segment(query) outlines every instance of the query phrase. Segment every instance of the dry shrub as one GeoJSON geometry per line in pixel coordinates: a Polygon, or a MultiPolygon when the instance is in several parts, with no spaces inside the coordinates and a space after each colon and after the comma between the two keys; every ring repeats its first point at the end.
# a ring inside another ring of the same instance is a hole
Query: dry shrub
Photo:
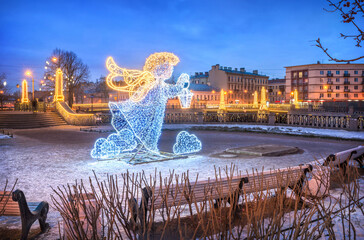
{"type": "Polygon", "coordinates": [[[144,172],[138,173],[123,173],[120,177],[113,175],[102,181],[95,175],[89,178],[89,185],[87,189],[82,181],[71,186],[58,187],[52,199],[56,209],[60,212],[64,223],[64,231],[60,231],[60,238],[65,239],[318,239],[324,236],[334,240],[339,228],[333,224],[333,218],[342,217],[341,230],[348,239],[356,237],[356,228],[352,221],[350,212],[359,207],[363,211],[359,192],[358,171],[350,168],[344,172],[333,166],[324,167],[316,165],[316,170],[311,173],[310,180],[304,178],[293,185],[294,171],[283,171],[259,172],[255,170],[250,173],[243,174],[233,165],[222,169],[215,169],[215,178],[201,181],[197,177],[190,181],[189,171],[179,175],[171,171],[166,178],[155,171],[154,175],[146,176],[144,172]],[[330,194],[330,181],[336,175],[342,192],[339,198],[330,194]],[[311,190],[310,186],[317,186],[311,190]],[[243,181],[247,177],[248,182],[243,181]],[[242,185],[241,189],[236,187],[242,185]]]}

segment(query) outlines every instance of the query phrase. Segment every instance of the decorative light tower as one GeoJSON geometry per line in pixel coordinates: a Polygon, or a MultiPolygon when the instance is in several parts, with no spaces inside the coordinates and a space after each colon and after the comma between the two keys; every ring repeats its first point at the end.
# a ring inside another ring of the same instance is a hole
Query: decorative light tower
{"type": "Polygon", "coordinates": [[[55,92],[54,99],[55,103],[57,101],[64,101],[63,88],[63,73],[61,69],[59,67],[56,72],[55,92]]]}
{"type": "Polygon", "coordinates": [[[28,84],[26,80],[24,79],[22,83],[22,96],[21,103],[27,103],[29,102],[28,93],[28,84]]]}
{"type": "Polygon", "coordinates": [[[254,108],[258,108],[258,94],[256,90],[253,95],[254,95],[253,109],[254,108]]]}
{"type": "Polygon", "coordinates": [[[267,108],[266,94],[266,90],[264,86],[261,88],[261,105],[262,109],[266,110],[267,108]]]}
{"type": "Polygon", "coordinates": [[[221,89],[220,96],[220,100],[219,109],[220,111],[224,111],[226,110],[225,101],[225,93],[223,89],[221,89]]]}
{"type": "Polygon", "coordinates": [[[294,91],[294,104],[297,105],[298,105],[298,92],[296,88],[294,91]]]}

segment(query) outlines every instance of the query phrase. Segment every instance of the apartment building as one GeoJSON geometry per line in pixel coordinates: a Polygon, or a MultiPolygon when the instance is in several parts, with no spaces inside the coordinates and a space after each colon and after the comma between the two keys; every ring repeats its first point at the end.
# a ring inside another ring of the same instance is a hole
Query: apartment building
{"type": "Polygon", "coordinates": [[[209,72],[208,81],[210,86],[214,87],[218,89],[223,89],[227,92],[226,101],[228,103],[253,103],[253,95],[254,91],[258,91],[260,95],[260,91],[263,86],[267,87],[269,77],[264,75],[258,74],[258,70],[253,70],[253,73],[245,71],[245,68],[239,68],[224,67],[217,64],[211,67],[213,68],[209,72]]]}
{"type": "Polygon", "coordinates": [[[286,79],[271,79],[273,80],[268,80],[268,98],[270,103],[284,103],[286,98],[286,79]]]}
{"type": "Polygon", "coordinates": [[[208,72],[202,73],[204,72],[195,72],[195,75],[190,76],[190,82],[194,84],[203,84],[210,85],[209,80],[209,74],[208,72]]]}
{"type": "Polygon", "coordinates": [[[292,99],[291,92],[297,89],[299,101],[333,101],[364,100],[364,64],[322,64],[318,62],[317,64],[313,64],[293,66],[286,67],[286,100],[292,99]]]}

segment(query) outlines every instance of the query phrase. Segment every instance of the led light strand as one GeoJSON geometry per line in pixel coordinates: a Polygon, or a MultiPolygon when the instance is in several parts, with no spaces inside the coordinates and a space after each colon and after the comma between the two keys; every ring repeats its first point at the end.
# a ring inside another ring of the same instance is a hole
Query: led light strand
{"type": "MultiPolygon", "coordinates": [[[[111,124],[117,132],[110,135],[107,139],[103,138],[97,140],[91,153],[92,158],[102,158],[100,159],[113,158],[124,153],[138,150],[159,154],[158,143],[161,133],[164,117],[166,104],[169,98],[179,97],[182,105],[189,108],[192,98],[192,93],[187,89],[189,86],[189,75],[182,73],[175,84],[169,84],[164,81],[168,79],[172,76],[173,68],[179,61],[178,57],[171,53],[162,52],[153,54],[147,58],[143,71],[135,70],[130,70],[118,67],[110,56],[107,60],[106,65],[110,72],[107,78],[107,82],[110,87],[118,91],[127,91],[131,96],[128,100],[121,102],[109,102],[109,108],[112,114],[112,119],[111,124]],[[117,76],[122,77],[126,85],[120,87],[116,84],[114,78],[117,76]]],[[[179,155],[183,152],[178,150],[179,155]]],[[[185,148],[189,152],[194,152],[185,148]]]]}

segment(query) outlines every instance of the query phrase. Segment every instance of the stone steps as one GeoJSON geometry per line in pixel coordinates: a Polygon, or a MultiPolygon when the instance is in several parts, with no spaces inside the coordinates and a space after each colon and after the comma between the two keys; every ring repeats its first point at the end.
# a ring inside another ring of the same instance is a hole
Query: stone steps
{"type": "Polygon", "coordinates": [[[10,113],[12,112],[4,113],[0,113],[0,128],[13,129],[21,129],[36,128],[56,126],[64,125],[68,124],[58,115],[59,114],[54,112],[38,113],[10,113]]]}

